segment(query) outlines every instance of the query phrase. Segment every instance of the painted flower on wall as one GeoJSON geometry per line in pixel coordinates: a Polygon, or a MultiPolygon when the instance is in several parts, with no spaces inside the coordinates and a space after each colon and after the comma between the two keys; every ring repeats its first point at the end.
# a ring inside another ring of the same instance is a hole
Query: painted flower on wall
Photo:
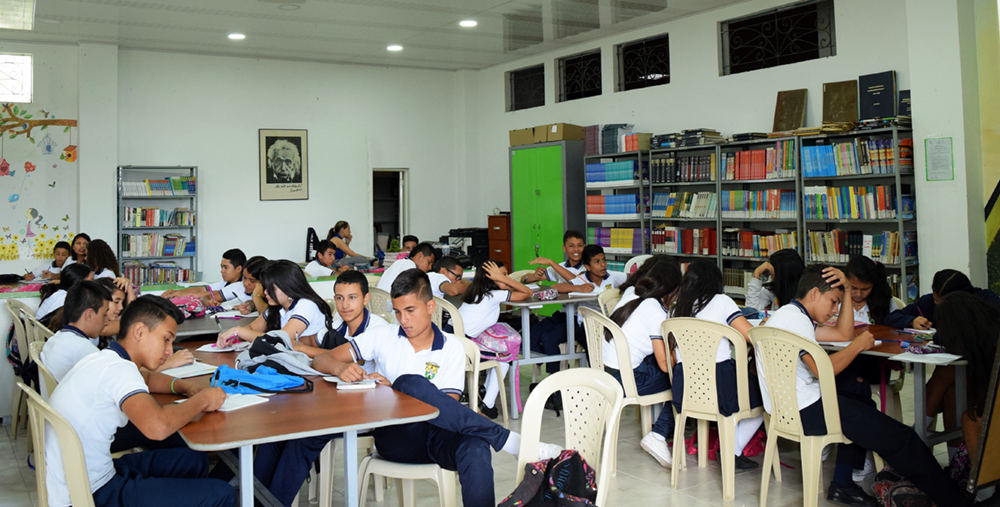
{"type": "Polygon", "coordinates": [[[4,159],[0,160],[0,176],[5,176],[10,175],[10,173],[9,169],[10,165],[6,160],[7,159],[4,159]]]}
{"type": "Polygon", "coordinates": [[[36,168],[36,166],[30,162],[25,162],[24,169],[25,167],[26,172],[33,172],[36,168]]]}

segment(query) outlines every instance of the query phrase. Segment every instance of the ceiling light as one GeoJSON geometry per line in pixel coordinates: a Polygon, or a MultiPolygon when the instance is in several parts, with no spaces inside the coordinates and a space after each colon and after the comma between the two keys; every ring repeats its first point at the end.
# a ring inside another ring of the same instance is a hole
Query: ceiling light
{"type": "Polygon", "coordinates": [[[461,25],[460,26],[469,28],[474,27],[478,25],[477,21],[473,20],[464,20],[459,23],[461,25]]]}
{"type": "Polygon", "coordinates": [[[287,11],[300,9],[301,5],[295,4],[290,4],[286,3],[278,6],[279,10],[285,10],[287,11]]]}
{"type": "Polygon", "coordinates": [[[239,33],[232,33],[228,35],[228,38],[234,40],[242,40],[246,38],[245,34],[239,33]]]}
{"type": "Polygon", "coordinates": [[[386,49],[389,51],[400,51],[404,48],[400,45],[396,44],[392,45],[388,45],[386,49]]]}
{"type": "Polygon", "coordinates": [[[34,18],[35,4],[34,0],[5,0],[0,2],[0,28],[6,29],[23,30],[33,30],[34,18]]]}

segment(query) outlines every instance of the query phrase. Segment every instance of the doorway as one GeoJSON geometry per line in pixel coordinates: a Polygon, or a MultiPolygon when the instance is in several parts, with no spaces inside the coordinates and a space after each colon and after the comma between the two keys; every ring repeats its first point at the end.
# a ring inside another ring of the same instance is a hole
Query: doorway
{"type": "Polygon", "coordinates": [[[372,215],[374,236],[379,248],[385,251],[393,239],[400,241],[403,235],[407,234],[409,230],[408,203],[408,168],[386,168],[384,169],[373,169],[372,182],[372,215]]]}

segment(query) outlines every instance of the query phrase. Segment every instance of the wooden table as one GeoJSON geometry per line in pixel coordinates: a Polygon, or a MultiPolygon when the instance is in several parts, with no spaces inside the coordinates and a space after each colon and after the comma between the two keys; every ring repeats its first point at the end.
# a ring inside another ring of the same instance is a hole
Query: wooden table
{"type": "Polygon", "coordinates": [[[251,318],[229,319],[220,319],[210,316],[187,319],[177,327],[177,338],[184,338],[208,334],[217,334],[222,331],[241,325],[248,325],[255,319],[251,318]]]}
{"type": "MultiPolygon", "coordinates": [[[[437,417],[438,411],[434,407],[384,386],[362,391],[338,391],[335,385],[325,381],[320,377],[309,377],[314,383],[314,392],[302,394],[276,394],[270,397],[268,402],[225,413],[220,412],[206,413],[197,417],[179,431],[191,449],[203,451],[223,451],[239,448],[240,503],[244,507],[253,507],[254,492],[253,457],[252,450],[254,445],[343,432],[345,446],[344,453],[346,506],[353,507],[359,506],[357,447],[357,432],[363,430],[429,420],[437,417]]],[[[183,344],[198,359],[209,364],[234,366],[236,353],[220,353],[198,352],[194,350],[207,342],[193,342],[183,344]]],[[[179,397],[172,395],[156,394],[155,398],[162,404],[170,403],[179,397]]],[[[206,375],[188,380],[205,385],[210,384],[210,376],[206,375]]]]}
{"type": "MultiPolygon", "coordinates": [[[[598,301],[598,294],[578,295],[559,294],[556,299],[542,301],[535,296],[526,300],[514,302],[503,302],[506,306],[520,309],[522,326],[521,332],[522,342],[522,359],[519,359],[519,365],[529,365],[569,360],[580,360],[585,366],[587,359],[586,354],[576,352],[575,343],[575,323],[576,307],[581,303],[598,301]],[[530,326],[529,318],[531,309],[540,307],[549,304],[559,304],[565,308],[567,332],[567,353],[556,355],[537,355],[532,358],[531,351],[530,326]]],[[[517,419],[519,415],[517,404],[517,397],[515,377],[519,373],[517,368],[511,368],[508,381],[511,395],[509,399],[511,407],[510,413],[512,418],[517,419]]]]}

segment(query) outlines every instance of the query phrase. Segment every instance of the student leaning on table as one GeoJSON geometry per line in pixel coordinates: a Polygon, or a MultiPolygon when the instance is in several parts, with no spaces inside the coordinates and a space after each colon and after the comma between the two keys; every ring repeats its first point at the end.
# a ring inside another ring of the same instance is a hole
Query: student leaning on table
{"type": "MultiPolygon", "coordinates": [[[[431,320],[435,307],[427,275],[417,268],[400,273],[392,285],[392,303],[398,325],[367,332],[364,340],[353,340],[315,358],[312,366],[319,371],[333,374],[348,382],[371,378],[437,408],[439,416],[429,421],[374,429],[373,434],[381,458],[402,463],[435,463],[448,470],[458,471],[464,505],[468,507],[492,507],[496,505],[490,447],[516,455],[520,442],[520,435],[504,428],[481,416],[458,401],[464,387],[466,358],[463,345],[457,338],[441,331],[431,320]],[[375,359],[377,373],[368,374],[354,361],[375,359]]],[[[561,450],[558,446],[541,443],[539,454],[541,459],[555,457],[561,450]]]]}

